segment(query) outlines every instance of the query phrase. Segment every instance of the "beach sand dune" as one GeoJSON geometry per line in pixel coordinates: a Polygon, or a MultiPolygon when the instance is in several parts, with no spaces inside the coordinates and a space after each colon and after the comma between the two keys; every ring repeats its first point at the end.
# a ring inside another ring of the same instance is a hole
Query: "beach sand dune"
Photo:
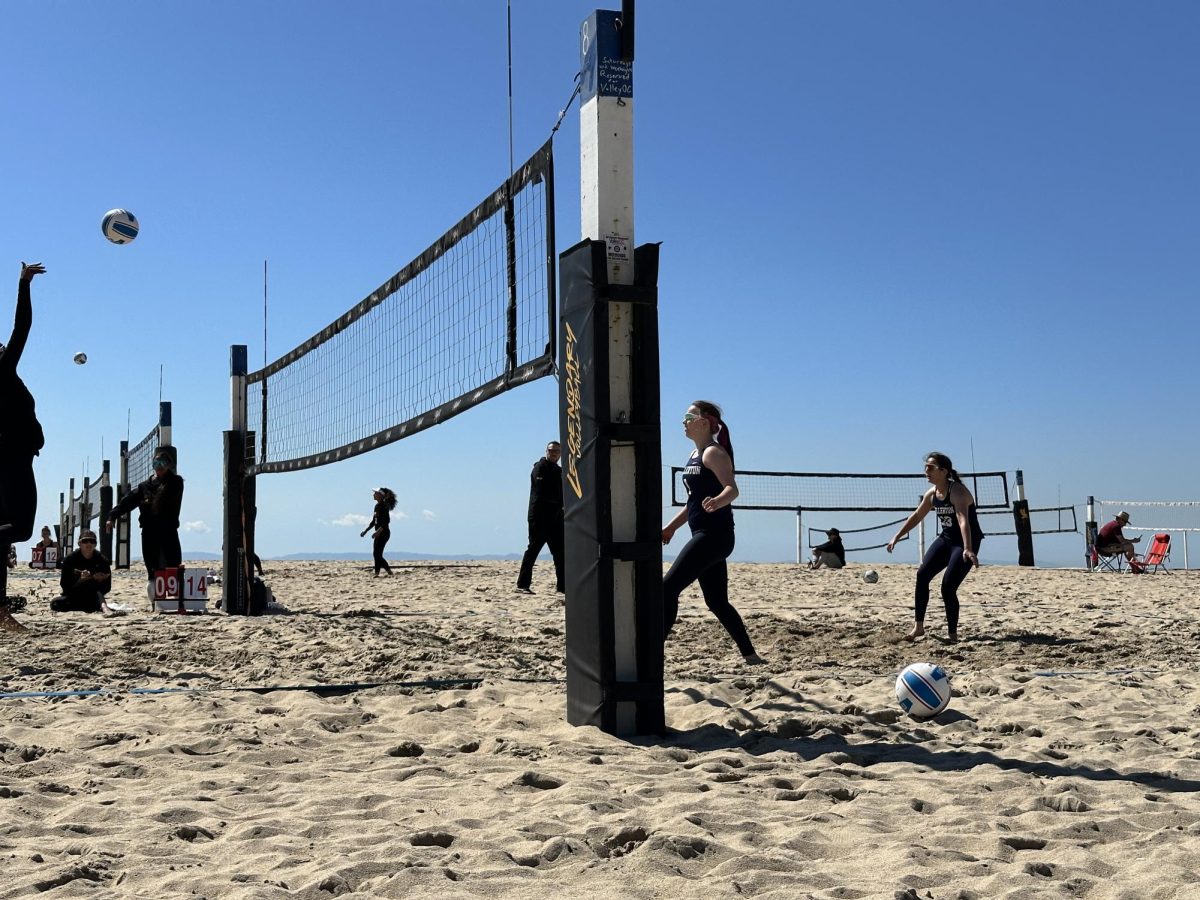
{"type": "Polygon", "coordinates": [[[374,579],[364,563],[268,563],[268,580],[284,611],[259,617],[151,615],[138,573],[117,573],[113,596],[135,610],[116,619],[46,611],[52,581],[17,580],[32,599],[25,634],[0,634],[0,692],[106,690],[102,695],[0,699],[0,897],[258,898],[407,897],[1137,898],[1200,898],[1200,575],[1184,572],[1138,577],[995,566],[973,572],[963,589],[962,642],[948,646],[936,590],[922,642],[898,641],[911,619],[912,565],[878,566],[879,584],[863,583],[860,568],[812,572],[789,565],[734,565],[731,593],[767,666],[747,667],[694,591],[684,594],[681,619],[666,649],[667,735],[622,739],[565,723],[564,613],[545,566],[538,566],[534,597],[514,594],[516,563],[398,565],[392,579],[374,579]],[[903,716],[892,693],[897,670],[924,659],[949,670],[956,693],[947,711],[929,722],[903,716]]]}

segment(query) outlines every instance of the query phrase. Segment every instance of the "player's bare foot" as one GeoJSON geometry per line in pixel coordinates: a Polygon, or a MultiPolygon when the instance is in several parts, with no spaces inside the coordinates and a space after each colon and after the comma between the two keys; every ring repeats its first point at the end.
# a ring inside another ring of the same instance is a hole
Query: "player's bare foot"
{"type": "Polygon", "coordinates": [[[914,625],[912,629],[903,636],[903,640],[911,642],[923,637],[925,633],[924,627],[920,625],[914,625]]]}
{"type": "Polygon", "coordinates": [[[0,607],[0,631],[5,631],[15,633],[21,633],[27,631],[28,629],[12,617],[7,607],[0,607]]]}

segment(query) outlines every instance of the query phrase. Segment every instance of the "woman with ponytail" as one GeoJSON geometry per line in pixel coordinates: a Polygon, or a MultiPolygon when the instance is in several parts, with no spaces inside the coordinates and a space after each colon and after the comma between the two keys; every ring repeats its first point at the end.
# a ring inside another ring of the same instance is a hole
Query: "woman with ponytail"
{"type": "Polygon", "coordinates": [[[947,455],[935,451],[926,455],[924,473],[931,486],[926,492],[917,508],[907,519],[886,547],[890,554],[896,543],[932,510],[936,512],[941,530],[927,551],[916,575],[914,627],[905,635],[905,640],[914,640],[925,633],[924,622],[931,581],[940,572],[945,571],[941,585],[941,592],[946,611],[948,640],[956,643],[959,612],[958,589],[974,565],[980,564],[977,555],[984,535],[980,526],[973,496],[961,480],[947,455]]]}
{"type": "Polygon", "coordinates": [[[365,529],[359,535],[364,538],[369,530],[374,529],[373,544],[374,576],[378,577],[382,569],[388,576],[392,575],[392,569],[384,557],[384,549],[390,538],[390,514],[397,505],[396,494],[388,487],[379,487],[373,493],[373,498],[376,502],[372,519],[365,529]]]}
{"type": "Polygon", "coordinates": [[[683,481],[688,494],[686,506],[662,529],[662,543],[668,544],[678,529],[687,521],[692,535],[677,557],[664,578],[663,591],[664,613],[664,641],[677,619],[679,596],[686,587],[698,580],[706,604],[730,634],[748,664],[760,664],[764,662],[756,653],[740,616],[729,602],[727,560],[734,547],[734,523],[731,505],[738,495],[733,463],[733,451],[728,427],[723,421],[719,407],[709,401],[694,401],[683,417],[684,434],[696,445],[684,470],[683,481]]]}

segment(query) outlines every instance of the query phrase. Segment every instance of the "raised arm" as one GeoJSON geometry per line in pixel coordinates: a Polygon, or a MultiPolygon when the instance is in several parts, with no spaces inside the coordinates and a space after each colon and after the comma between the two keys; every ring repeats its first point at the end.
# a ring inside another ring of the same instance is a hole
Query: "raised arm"
{"type": "Polygon", "coordinates": [[[34,276],[45,272],[45,268],[40,263],[28,264],[23,263],[18,286],[17,304],[13,330],[8,342],[0,352],[0,371],[14,374],[27,341],[32,325],[32,308],[30,284],[34,276]]]}

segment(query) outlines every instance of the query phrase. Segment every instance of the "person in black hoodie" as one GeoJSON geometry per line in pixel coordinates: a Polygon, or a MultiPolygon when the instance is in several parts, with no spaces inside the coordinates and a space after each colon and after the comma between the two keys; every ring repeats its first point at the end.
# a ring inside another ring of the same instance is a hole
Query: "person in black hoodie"
{"type": "Polygon", "coordinates": [[[561,444],[555,440],[547,444],[545,455],[535,463],[531,472],[531,487],[527,517],[528,525],[528,544],[521,563],[516,588],[518,592],[531,594],[532,572],[535,561],[543,546],[548,545],[553,559],[556,576],[556,592],[564,593],[563,557],[564,525],[562,471],[558,463],[561,453],[561,444]]]}
{"type": "Polygon", "coordinates": [[[844,546],[841,539],[839,529],[831,528],[826,533],[828,540],[812,549],[812,558],[809,563],[809,569],[818,569],[824,567],[834,569],[839,569],[844,567],[846,563],[844,546]]]}
{"type": "MultiPolygon", "coordinates": [[[[10,546],[30,539],[34,526],[37,503],[36,483],[33,470],[33,460],[44,445],[44,434],[36,415],[34,398],[16,371],[32,327],[32,306],[30,285],[33,277],[46,271],[40,263],[27,264],[22,261],[13,331],[6,345],[0,346],[0,555],[7,559],[10,546]]],[[[24,598],[7,598],[7,565],[0,565],[0,615],[7,619],[6,630],[18,630],[7,623],[17,624],[11,617],[11,611],[24,606],[24,598]]]]}
{"type": "Polygon", "coordinates": [[[79,537],[79,548],[64,560],[60,580],[62,596],[51,600],[50,607],[55,612],[77,611],[91,613],[108,611],[103,597],[111,589],[111,567],[107,558],[96,549],[97,539],[95,532],[85,529],[79,537]]]}
{"type": "Polygon", "coordinates": [[[185,481],[176,473],[176,455],[174,447],[164,445],[155,450],[153,461],[154,473],[149,479],[136,487],[113,508],[105,524],[106,531],[111,531],[117,519],[137,508],[139,512],[139,522],[142,532],[142,552],[149,579],[153,579],[155,571],[182,565],[182,555],[178,530],[185,481]]]}

